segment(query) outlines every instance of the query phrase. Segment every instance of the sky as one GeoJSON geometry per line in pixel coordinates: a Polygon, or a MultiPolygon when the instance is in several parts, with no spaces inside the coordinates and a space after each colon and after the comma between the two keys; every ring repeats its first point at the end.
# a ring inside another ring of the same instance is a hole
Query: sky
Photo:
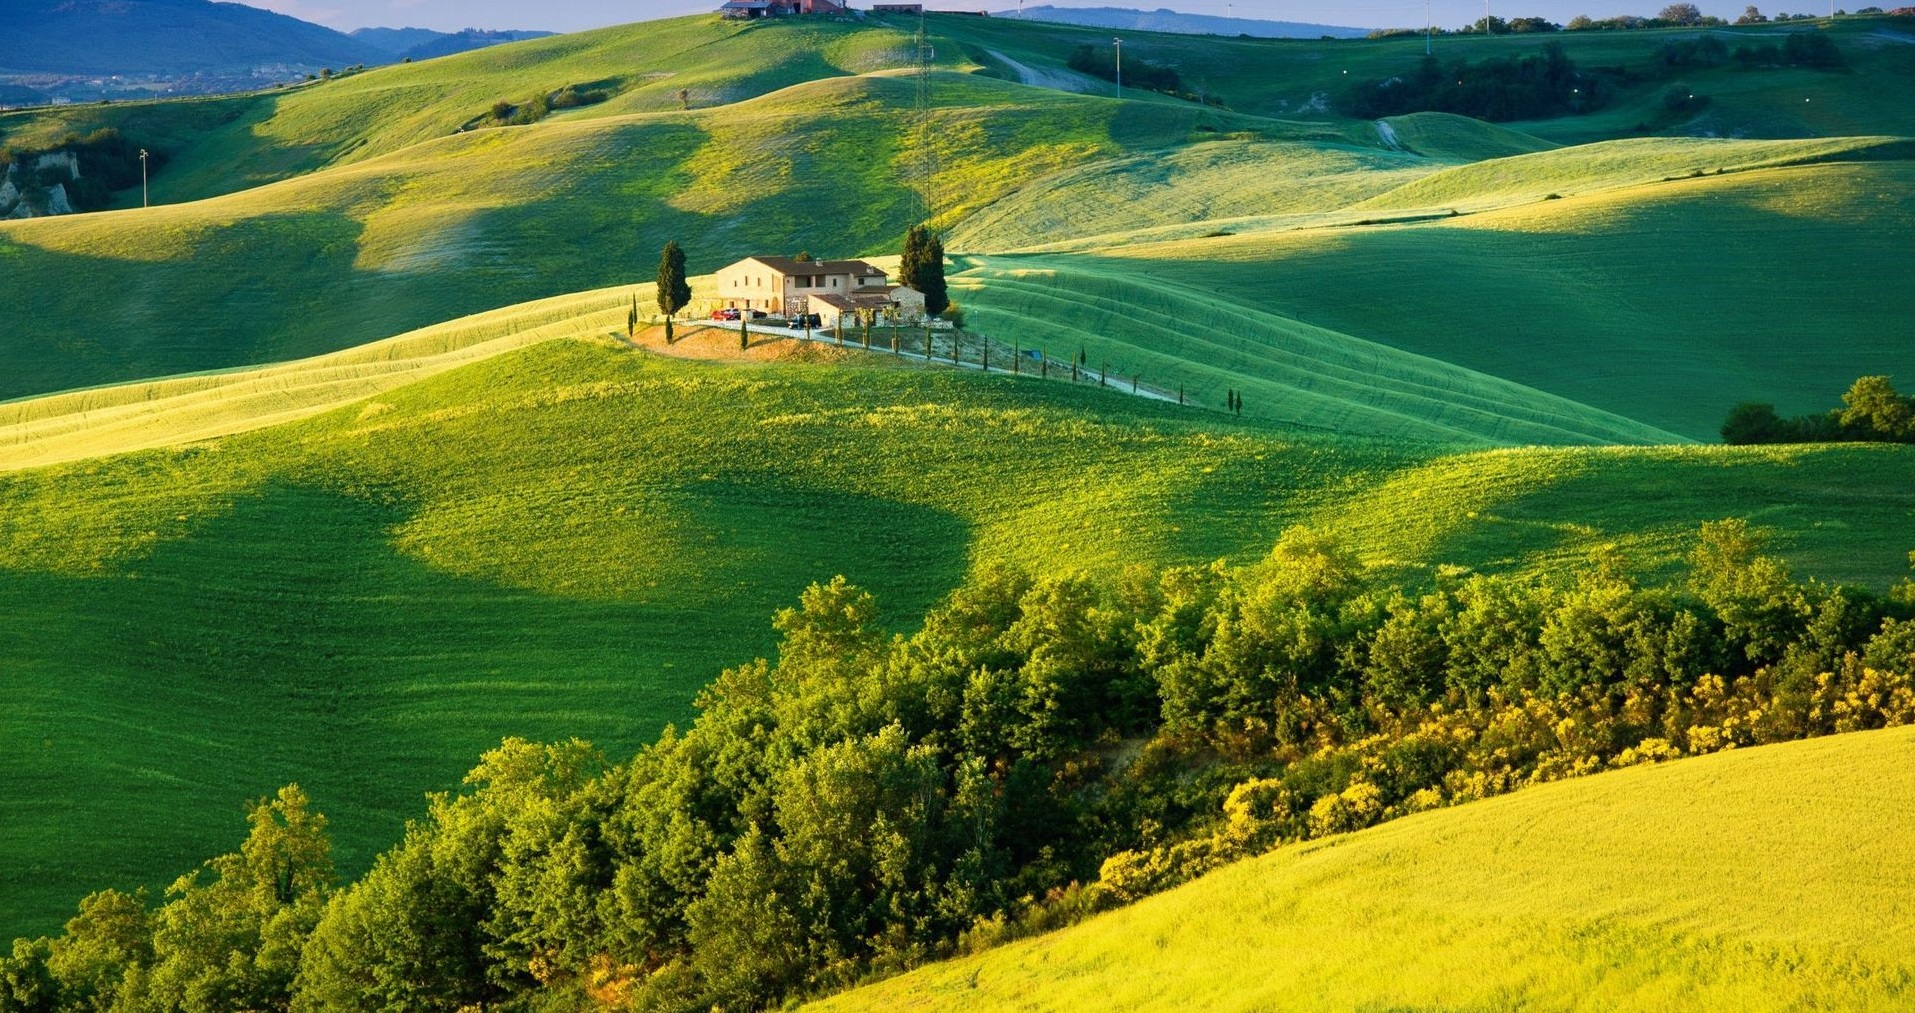
{"type": "MultiPolygon", "coordinates": [[[[372,26],[412,26],[451,31],[468,27],[568,31],[714,10],[721,0],[551,0],[537,5],[517,0],[247,0],[251,4],[343,30],[372,26]]],[[[1366,28],[1418,26],[1425,22],[1425,0],[1358,0],[1346,3],[1265,0],[1023,0],[1029,7],[1048,2],[1058,6],[1119,6],[1268,19],[1366,28]]],[[[1668,0],[1491,0],[1491,11],[1500,17],[1542,16],[1561,23],[1580,13],[1599,18],[1623,14],[1654,15],[1668,0]]],[[[1433,14],[1438,25],[1460,26],[1482,16],[1483,6],[1475,0],[1433,0],[1433,14]]],[[[1017,0],[926,0],[928,9],[1014,10],[1017,0]]],[[[1757,1],[1766,14],[1786,10],[1826,14],[1827,6],[1814,6],[1815,0],[1796,0],[1778,5],[1757,1]]],[[[1742,12],[1747,0],[1732,3],[1699,1],[1702,12],[1731,19],[1742,12]]],[[[870,0],[852,0],[852,6],[867,6],[870,0]]],[[[1867,6],[1843,2],[1840,7],[1867,6]]]]}

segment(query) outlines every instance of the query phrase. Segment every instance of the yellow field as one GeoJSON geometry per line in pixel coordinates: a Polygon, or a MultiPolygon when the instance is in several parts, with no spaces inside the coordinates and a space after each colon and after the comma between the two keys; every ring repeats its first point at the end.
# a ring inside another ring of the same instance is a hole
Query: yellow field
{"type": "Polygon", "coordinates": [[[1040,1010],[1907,1010],[1915,1001],[1915,879],[1909,875],[1909,842],[1915,831],[1915,729],[1895,729],[1738,751],[1556,784],[1396,821],[1364,832],[1286,848],[1070,929],[923,970],[813,1006],[819,1011],[1040,1010]]]}

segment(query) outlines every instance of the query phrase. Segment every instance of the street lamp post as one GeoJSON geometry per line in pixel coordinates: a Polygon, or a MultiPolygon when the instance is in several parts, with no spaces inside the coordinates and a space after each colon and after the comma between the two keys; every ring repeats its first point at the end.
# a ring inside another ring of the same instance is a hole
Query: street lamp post
{"type": "Polygon", "coordinates": [[[1115,78],[1117,98],[1121,99],[1122,91],[1121,66],[1121,38],[1114,38],[1113,42],[1115,53],[1115,78]]]}
{"type": "Polygon", "coordinates": [[[150,207],[150,193],[148,185],[148,161],[149,153],[143,147],[138,154],[142,165],[142,175],[143,207],[150,207]]]}

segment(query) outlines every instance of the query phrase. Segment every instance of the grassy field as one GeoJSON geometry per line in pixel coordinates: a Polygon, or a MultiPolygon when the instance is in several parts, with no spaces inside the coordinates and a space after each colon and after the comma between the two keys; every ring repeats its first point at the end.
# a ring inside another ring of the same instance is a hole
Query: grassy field
{"type": "MultiPolygon", "coordinates": [[[[908,80],[878,77],[815,82],[721,111],[650,114],[476,132],[422,144],[388,156],[197,204],[0,224],[0,299],[36,310],[10,321],[3,343],[14,367],[0,377],[0,397],[306,356],[336,350],[472,313],[654,274],[659,247],[679,238],[699,274],[751,253],[814,251],[829,256],[892,252],[921,205],[903,149],[915,89],[908,80]]],[[[1198,108],[1092,100],[953,75],[940,83],[936,205],[957,216],[1006,190],[1079,161],[1180,143],[1199,121],[1225,122],[1198,108]]]]}
{"type": "MultiPolygon", "coordinates": [[[[757,252],[888,253],[928,202],[962,252],[1038,251],[1067,258],[972,261],[963,296],[1001,340],[1087,355],[1210,400],[1240,388],[1266,418],[1378,436],[1484,443],[1708,441],[1730,404],[1756,398],[1796,413],[1826,407],[1856,374],[1905,372],[1910,290],[1899,274],[1877,278],[1871,300],[1847,298],[1852,279],[1893,257],[1897,229],[1864,223],[1904,219],[1908,143],[1886,135],[1789,141],[1642,138],[1554,149],[1536,124],[1523,131],[1426,113],[1392,121],[1404,151],[1389,151],[1375,129],[1270,99],[1237,114],[1143,94],[1121,102],[1004,83],[1002,57],[1055,67],[1083,32],[1056,26],[932,18],[945,68],[934,78],[930,119],[917,123],[913,81],[892,74],[913,24],[818,21],[744,28],[690,17],[528,43],[348,76],[286,94],[23,114],[0,127],[27,139],[90,124],[88,117],[157,117],[187,145],[160,188],[162,200],[219,190],[209,182],[297,177],[207,201],[111,214],[0,225],[0,299],[36,310],[8,323],[0,398],[322,354],[463,315],[649,276],[656,249],[670,238],[688,245],[696,272],[757,252]],[[453,134],[491,95],[611,81],[619,96],[536,125],[453,134]],[[1794,281],[1771,300],[1765,256],[1784,254],[1794,281]],[[937,172],[921,180],[919,142],[929,140],[937,172]],[[691,88],[694,110],[674,111],[679,88],[691,88]]],[[[1202,45],[1220,74],[1275,67],[1268,89],[1376,72],[1410,43],[1294,44],[1149,36],[1138,43],[1189,60],[1202,45]]],[[[1853,73],[1820,76],[1848,92],[1878,94],[1900,66],[1879,20],[1854,19],[1830,29],[1852,54],[1853,73]]],[[[1675,33],[1565,35],[1587,60],[1645,61],[1675,33]]],[[[1444,40],[1465,55],[1531,47],[1531,40],[1444,40]]],[[[1771,75],[1738,71],[1749,95],[1771,75]]]]}
{"type": "MultiPolygon", "coordinates": [[[[1365,339],[1573,402],[1586,412],[1689,439],[1710,440],[1734,403],[1771,401],[1787,414],[1833,408],[1856,375],[1911,373],[1908,320],[1915,315],[1915,281],[1879,266],[1894,261],[1915,218],[1905,195],[1915,178],[1915,162],[1858,161],[1713,175],[1549,200],[1439,221],[1239,234],[1110,247],[1103,252],[983,257],[967,261],[979,284],[960,295],[990,327],[1040,334],[1068,326],[1101,332],[1099,355],[1160,370],[1151,358],[1181,347],[1125,313],[1127,303],[1184,302],[1222,324],[1202,328],[1226,354],[1189,356],[1253,393],[1248,410],[1283,412],[1287,390],[1256,387],[1275,371],[1245,357],[1275,342],[1265,334],[1304,328],[1365,339]],[[1034,278],[1059,293],[1096,292],[1092,313],[1072,302],[1036,300],[998,279],[1034,278]]],[[[1600,439],[1643,441],[1654,436],[1624,434],[1612,424],[1600,439]]]]}
{"type": "Polygon", "coordinates": [[[837,365],[699,365],[636,353],[603,336],[622,316],[620,293],[595,293],[412,335],[349,357],[20,403],[0,437],[24,457],[182,444],[0,473],[0,655],[11,703],[0,723],[1,930],[45,930],[90,887],[163,882],[231,839],[242,800],[297,778],[331,814],[348,870],[390,840],[422,791],[450,786],[478,753],[504,735],[588,737],[621,754],[687,714],[691,695],[720,669],[770,649],[769,616],[809,582],[843,573],[877,591],[894,622],[905,623],[975,566],[1003,560],[1045,572],[1115,573],[1127,564],[1257,558],[1287,525],[1305,520],[1343,531],[1367,559],[1414,576],[1440,562],[1537,571],[1613,544],[1647,573],[1668,569],[1699,523],[1734,510],[1777,528],[1777,548],[1812,574],[1884,587],[1903,573],[1915,491],[1915,454],[1899,448],[1500,451],[1433,457],[1434,450],[1270,427],[1090,387],[893,365],[883,354],[837,365]],[[158,413],[141,430],[120,413],[145,404],[158,413]],[[52,444],[25,440],[20,427],[55,433],[52,444]],[[80,861],[65,842],[93,841],[80,861]]]}
{"type": "MultiPolygon", "coordinates": [[[[1212,113],[1155,103],[1113,103],[952,76],[941,83],[946,127],[934,190],[961,222],[952,245],[1007,246],[1117,227],[1119,219],[1191,223],[1079,241],[1065,256],[971,260],[959,297],[995,337],[1068,355],[1081,346],[1115,368],[1219,402],[1226,387],[1251,391],[1250,410],[1270,418],[1375,435],[1492,443],[1658,442],[1709,438],[1729,404],[1771,399],[1790,412],[1824,408],[1858,374],[1902,371],[1910,288],[1898,275],[1881,278],[1874,300],[1848,300],[1841,282],[1892,253],[1896,232],[1864,224],[1909,212],[1894,196],[1908,170],[1894,141],[1762,142],[1634,141],[1463,166],[1335,143],[1263,140],[1199,142],[1163,159],[1125,153],[1179,144],[1212,113]],[[1787,249],[1799,282],[1786,300],[1760,299],[1765,251],[1787,249]],[[1500,211],[1432,224],[1360,227],[1356,215],[1415,218],[1442,204],[1500,211]],[[1617,384],[1617,359],[1660,362],[1655,383],[1617,384]],[[1694,165],[1737,169],[1692,181],[1694,165]],[[1206,219],[1261,208],[1275,217],[1206,219]],[[1860,156],[1776,171],[1762,166],[1860,156]],[[1724,327],[1743,336],[1730,346],[1714,340],[1724,327]],[[1730,236],[1726,257],[1706,252],[1730,236]]],[[[0,230],[4,284],[41,306],[7,338],[20,352],[0,391],[14,395],[310,355],[506,303],[643,276],[654,244],[688,235],[696,271],[763,248],[884,252],[920,201],[900,170],[909,82],[879,77],[820,82],[718,113],[660,114],[472,134],[219,200],[136,212],[17,223],[0,230]]]]}
{"type": "MultiPolygon", "coordinates": [[[[1625,139],[1652,86],[1588,122],[1488,126],[1435,115],[1395,118],[1398,152],[1375,129],[1312,109],[1323,80],[1386,72],[1421,50],[1405,41],[1330,45],[1142,36],[1137,55],[1201,66],[1238,112],[1136,94],[1123,102],[1011,84],[1004,58],[1055,69],[1092,32],[994,19],[931,18],[940,64],[928,119],[917,119],[905,21],[733,27],[702,16],[526,43],[261,95],[0,116],[0,142],[26,144],[105,124],[178,148],[155,191],[162,207],[1,225],[0,480],[0,933],[48,930],[90,888],[164,883],[234,839],[243,801],[297,778],[331,816],[349,872],[391,841],[423,791],[447,787],[500,736],[587,737],[622,755],[689,713],[691,696],[719,670],[771,649],[770,615],[808,583],[842,573],[874,590],[900,626],[984,563],[1110,576],[1126,565],[1254,559],[1298,521],[1337,529],[1365,559],[1411,580],[1442,563],[1539,573],[1613,546],[1644,574],[1668,573],[1702,521],[1742,515],[1775,529],[1777,549],[1807,574],[1882,588],[1905,575],[1915,491],[1910,447],[1700,448],[1733,402],[1761,398],[1790,413],[1828,408],[1858,373],[1909,373],[1915,283],[1896,271],[1911,230],[1907,59],[1875,20],[1837,23],[1854,74],[1719,71],[1709,112],[1767,124],[1751,136],[1856,135],[1800,141],[1625,139]],[[637,353],[613,336],[667,239],[683,241],[698,274],[750,253],[888,254],[928,203],[958,249],[952,287],[976,331],[1187,395],[1187,408],[1084,386],[903,366],[880,356],[827,364],[697,364],[637,353]],[[574,84],[611,86],[616,97],[533,126],[454,132],[492,104],[574,84]],[[1230,389],[1246,397],[1241,421],[1216,411],[1230,389]]],[[[1564,37],[1580,61],[1645,61],[1664,32],[1564,37]]],[[[1444,40],[1457,53],[1515,52],[1534,40],[1444,40]]]]}
{"type": "Polygon", "coordinates": [[[555,113],[555,122],[679,109],[681,89],[694,109],[733,104],[807,81],[910,65],[913,55],[907,34],[892,29],[867,30],[827,20],[753,25],[704,16],[642,23],[523,42],[423,62],[385,67],[274,92],[222,98],[80,106],[0,114],[0,136],[20,146],[49,145],[66,135],[110,126],[168,154],[170,161],[152,182],[155,202],[173,203],[226,194],[336,165],[352,164],[451,135],[488,114],[495,101],[521,104],[569,86],[610,90],[610,101],[555,113]]]}
{"type": "MultiPolygon", "coordinates": [[[[153,185],[156,200],[174,202],[223,194],[335,165],[353,164],[453,133],[484,116],[496,101],[517,103],[570,86],[608,89],[612,100],[558,114],[565,120],[677,109],[682,89],[694,109],[727,105],[810,80],[908,67],[915,62],[916,18],[870,18],[854,24],[826,19],[747,25],[702,15],[585,32],[374,70],[263,94],[213,99],[86,106],[0,114],[0,138],[31,146],[110,125],[172,157],[153,185]]],[[[1656,63],[1657,46],[1698,37],[1694,30],[1568,33],[1554,36],[1441,38],[1438,55],[1443,61],[1527,54],[1554,40],[1586,67],[1624,67],[1635,76],[1600,114],[1519,125],[1533,135],[1574,143],[1654,132],[1767,137],[1803,137],[1880,134],[1915,135],[1915,115],[1908,112],[1915,51],[1894,19],[1846,18],[1825,29],[1843,52],[1850,72],[1684,68],[1679,74],[1656,63]],[[1697,115],[1672,123],[1657,106],[1665,89],[1677,79],[1710,100],[1697,115]]],[[[1234,110],[1260,117],[1333,119],[1324,101],[1352,80],[1384,78],[1414,70],[1422,56],[1422,39],[1334,42],[1238,39],[1131,33],[1126,42],[1139,59],[1178,67],[1189,84],[1222,96],[1234,110]]],[[[938,66],[1016,79],[1003,58],[1055,72],[1079,44],[1108,45],[1109,32],[1038,22],[933,16],[928,23],[938,66]]],[[[1426,153],[1478,158],[1511,153],[1506,135],[1462,148],[1409,147],[1426,153]]],[[[1774,25],[1716,31],[1729,45],[1776,40],[1774,25]]]]}
{"type": "MultiPolygon", "coordinates": [[[[1837,19],[1832,27],[1768,25],[1710,30],[1729,46],[1781,41],[1777,33],[1793,30],[1828,31],[1848,65],[1844,72],[1793,69],[1744,71],[1734,66],[1673,69],[1660,65],[1656,53],[1665,42],[1698,39],[1700,30],[1600,31],[1491,37],[1457,36],[1436,39],[1435,54],[1442,62],[1528,55],[1555,41],[1583,68],[1621,68],[1633,76],[1618,88],[1612,102],[1597,114],[1504,125],[1558,143],[1576,143],[1647,134],[1711,133],[1715,136],[1818,137],[1849,135],[1915,135],[1915,108],[1908,102],[1915,85],[1915,49],[1905,22],[1883,17],[1837,19]],[[1664,92],[1677,80],[1711,101],[1693,115],[1672,121],[1660,108],[1664,92]]],[[[1176,67],[1187,86],[1201,86],[1236,111],[1270,117],[1329,116],[1328,101],[1351,81],[1379,80],[1416,71],[1424,56],[1423,38],[1339,41],[1246,39],[1126,32],[1124,58],[1176,67]]],[[[1015,77],[992,53],[1034,68],[1061,68],[1078,45],[1110,46],[1109,30],[1026,21],[949,16],[930,19],[936,33],[959,44],[990,73],[1015,77]]],[[[892,22],[902,30],[908,18],[892,22]]]]}
{"type": "Polygon", "coordinates": [[[1732,752],[1560,783],[1397,821],[1353,835],[1284,848],[1071,929],[929,968],[809,1007],[826,1010],[1317,1010],[1890,1010],[1907,1008],[1915,985],[1915,889],[1904,872],[1904,841],[1915,828],[1915,732],[1900,728],[1732,752]]]}

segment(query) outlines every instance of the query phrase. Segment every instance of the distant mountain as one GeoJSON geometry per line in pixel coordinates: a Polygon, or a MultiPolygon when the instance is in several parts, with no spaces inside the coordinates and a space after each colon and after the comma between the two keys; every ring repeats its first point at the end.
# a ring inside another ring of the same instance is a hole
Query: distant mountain
{"type": "Polygon", "coordinates": [[[408,50],[447,37],[448,33],[418,27],[389,28],[384,27],[358,28],[348,34],[352,38],[377,49],[396,61],[408,50]]]}
{"type": "Polygon", "coordinates": [[[392,61],[429,59],[506,43],[550,36],[555,33],[540,31],[494,30],[467,29],[454,33],[446,33],[425,29],[408,27],[404,28],[362,28],[350,33],[352,38],[379,49],[392,61]]]}
{"type": "Polygon", "coordinates": [[[0,6],[0,74],[188,76],[210,74],[258,73],[280,79],[292,72],[383,62],[381,51],[341,33],[290,17],[248,6],[204,0],[9,0],[0,6]]]}
{"type": "MultiPolygon", "coordinates": [[[[1370,34],[1368,29],[1243,18],[1230,18],[1178,12],[1166,9],[1151,11],[1110,7],[1088,8],[1062,8],[1047,5],[1023,8],[1021,16],[1026,19],[1122,30],[1232,36],[1243,35],[1266,38],[1361,38],[1370,34]]],[[[994,13],[999,17],[1019,17],[1017,9],[994,13]]]]}

